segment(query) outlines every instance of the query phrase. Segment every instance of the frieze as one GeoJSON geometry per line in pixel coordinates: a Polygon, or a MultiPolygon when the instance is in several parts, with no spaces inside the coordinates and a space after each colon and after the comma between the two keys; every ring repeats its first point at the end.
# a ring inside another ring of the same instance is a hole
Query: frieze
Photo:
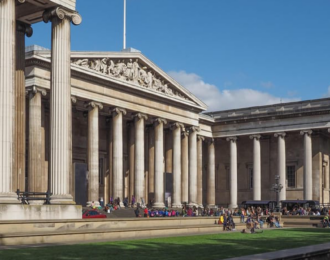
{"type": "Polygon", "coordinates": [[[156,73],[140,63],[138,59],[135,60],[131,59],[122,59],[100,58],[96,58],[90,59],[86,58],[80,59],[78,58],[71,61],[74,64],[85,68],[90,69],[113,78],[132,83],[140,87],[148,89],[155,92],[161,93],[165,95],[184,100],[190,100],[181,93],[177,91],[171,86],[169,82],[156,75],[156,73]]]}

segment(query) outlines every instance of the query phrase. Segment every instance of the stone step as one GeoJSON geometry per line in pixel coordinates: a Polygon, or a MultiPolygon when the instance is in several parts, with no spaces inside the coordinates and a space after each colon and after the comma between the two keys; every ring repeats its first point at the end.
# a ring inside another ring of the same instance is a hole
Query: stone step
{"type": "Polygon", "coordinates": [[[60,221],[6,221],[0,222],[0,235],[6,233],[28,232],[32,233],[37,232],[72,231],[76,230],[105,229],[132,228],[138,227],[143,228],[160,228],[169,226],[206,225],[213,225],[219,218],[209,217],[160,217],[158,218],[141,218],[101,219],[64,220],[60,221]]]}
{"type": "MultiPolygon", "coordinates": [[[[222,225],[211,225],[178,226],[176,226],[141,228],[140,227],[132,228],[108,229],[103,230],[97,229],[69,231],[44,232],[26,233],[17,233],[1,234],[0,239],[0,245],[4,246],[9,245],[20,245],[43,244],[78,242],[103,241],[110,241],[128,239],[136,239],[157,237],[199,234],[209,234],[222,232],[223,228],[222,225]]],[[[241,225],[238,229],[239,230],[243,229],[243,225],[241,225]]]]}
{"type": "Polygon", "coordinates": [[[320,226],[321,224],[320,222],[316,223],[308,222],[289,222],[287,221],[283,223],[283,227],[284,225],[287,229],[289,227],[296,228],[314,228],[320,226]]]}
{"type": "MultiPolygon", "coordinates": [[[[45,229],[15,229],[15,231],[5,232],[1,228],[0,241],[0,246],[19,245],[44,244],[58,244],[78,242],[112,241],[116,240],[135,239],[171,236],[176,236],[208,234],[223,232],[223,225],[214,224],[214,219],[210,218],[177,218],[173,220],[160,218],[153,221],[149,219],[117,220],[117,222],[125,223],[131,223],[127,226],[104,226],[92,225],[93,223],[87,228],[66,229],[53,229],[49,230],[45,229]],[[164,225],[159,226],[160,222],[164,225]],[[149,227],[146,223],[150,223],[149,227]]],[[[245,223],[237,223],[235,229],[239,231],[247,227],[245,223]]],[[[114,220],[99,220],[94,222],[102,225],[102,223],[111,224],[114,220]]]]}

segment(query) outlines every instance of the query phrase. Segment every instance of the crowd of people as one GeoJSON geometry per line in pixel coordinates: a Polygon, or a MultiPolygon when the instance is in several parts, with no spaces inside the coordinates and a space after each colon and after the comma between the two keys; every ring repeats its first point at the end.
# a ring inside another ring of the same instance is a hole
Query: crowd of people
{"type": "MultiPolygon", "coordinates": [[[[242,231],[246,234],[246,230],[250,230],[252,234],[255,233],[257,229],[263,229],[263,225],[266,223],[268,227],[280,228],[281,226],[278,218],[271,209],[251,206],[251,207],[232,209],[222,207],[218,208],[204,208],[193,206],[183,205],[181,210],[171,209],[167,207],[160,209],[150,207],[149,205],[152,205],[152,201],[147,205],[145,205],[143,199],[138,203],[133,195],[131,199],[131,205],[126,197],[122,204],[119,198],[114,199],[111,197],[108,204],[104,205],[103,200],[100,200],[100,205],[97,209],[102,209],[109,213],[113,211],[121,209],[121,205],[127,208],[130,207],[134,208],[134,213],[136,217],[144,217],[148,218],[157,217],[176,217],[180,216],[184,217],[207,216],[215,216],[219,218],[216,224],[223,224],[223,230],[228,231],[235,230],[236,225],[233,217],[239,217],[240,223],[245,223],[247,228],[242,231]]],[[[282,215],[303,216],[323,216],[321,222],[323,227],[330,227],[329,209],[324,207],[323,209],[307,208],[297,206],[289,210],[285,206],[280,211],[282,215]]],[[[94,201],[91,207],[96,208],[94,201]]]]}
{"type": "Polygon", "coordinates": [[[306,209],[302,207],[295,207],[291,210],[289,210],[285,207],[283,207],[281,213],[282,211],[282,215],[298,215],[302,216],[309,215],[325,215],[329,214],[328,210],[327,208],[323,208],[319,210],[320,209],[314,209],[310,208],[310,207],[306,209]]]}

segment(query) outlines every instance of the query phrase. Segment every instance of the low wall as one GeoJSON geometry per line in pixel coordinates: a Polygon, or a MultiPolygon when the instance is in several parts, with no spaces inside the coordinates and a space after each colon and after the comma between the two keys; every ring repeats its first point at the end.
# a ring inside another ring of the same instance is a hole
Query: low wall
{"type": "Polygon", "coordinates": [[[43,220],[47,219],[47,220],[70,219],[82,219],[82,207],[78,205],[34,205],[12,204],[0,204],[0,221],[11,220],[43,220]]]}
{"type": "Polygon", "coordinates": [[[7,234],[21,232],[51,232],[58,231],[97,230],[112,230],[136,228],[151,228],[156,227],[160,228],[174,226],[189,226],[212,225],[218,219],[213,217],[173,217],[169,218],[138,218],[116,219],[92,219],[70,220],[62,220],[26,221],[0,221],[0,227],[1,233],[5,233],[7,234]]]}

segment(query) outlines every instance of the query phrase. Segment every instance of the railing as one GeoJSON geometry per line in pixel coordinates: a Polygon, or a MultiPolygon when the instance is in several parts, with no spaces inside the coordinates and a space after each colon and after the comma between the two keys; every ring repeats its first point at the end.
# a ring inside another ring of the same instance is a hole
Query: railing
{"type": "Polygon", "coordinates": [[[51,197],[52,193],[48,191],[46,192],[27,192],[25,191],[23,192],[18,189],[16,192],[18,197],[18,200],[20,200],[22,204],[30,204],[29,201],[32,200],[43,200],[46,202],[43,204],[50,204],[51,197]],[[43,196],[45,197],[40,197],[43,196]]]}

